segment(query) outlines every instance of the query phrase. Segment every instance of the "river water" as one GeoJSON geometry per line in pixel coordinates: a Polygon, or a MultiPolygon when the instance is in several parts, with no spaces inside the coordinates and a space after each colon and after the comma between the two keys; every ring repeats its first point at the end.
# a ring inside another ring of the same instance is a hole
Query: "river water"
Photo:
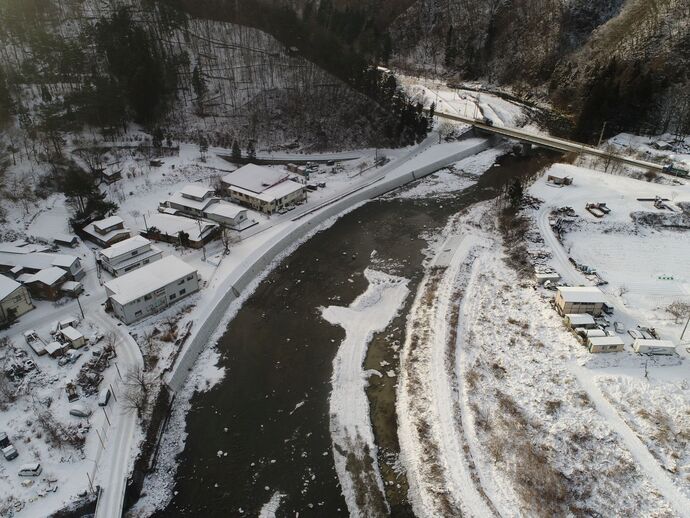
{"type": "MultiPolygon", "coordinates": [[[[368,287],[362,272],[370,265],[410,279],[411,294],[423,275],[425,236],[442,229],[451,215],[477,202],[490,198],[515,177],[532,174],[554,159],[552,154],[539,153],[529,158],[504,157],[471,187],[450,198],[413,200],[392,198],[373,201],[338,220],[332,227],[319,233],[291,254],[262,282],[229,325],[218,346],[221,357],[219,364],[227,369],[225,378],[209,391],[195,395],[187,419],[187,442],[180,459],[173,500],[155,516],[255,516],[277,491],[284,495],[277,516],[344,516],[348,515],[333,463],[328,414],[332,361],[345,332],[321,319],[319,307],[334,305],[347,306],[368,287]]],[[[386,491],[394,515],[411,514],[405,499],[406,481],[384,464],[398,450],[394,406],[394,381],[385,377],[373,379],[369,392],[375,433],[381,450],[382,472],[390,486],[386,491]]],[[[383,360],[396,367],[397,356],[390,344],[404,340],[404,322],[409,302],[387,330],[374,338],[367,362],[373,368],[383,360]]]]}

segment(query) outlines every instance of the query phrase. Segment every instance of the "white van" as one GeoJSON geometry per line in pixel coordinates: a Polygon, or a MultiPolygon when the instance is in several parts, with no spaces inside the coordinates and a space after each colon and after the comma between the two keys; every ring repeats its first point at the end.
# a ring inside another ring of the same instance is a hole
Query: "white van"
{"type": "Polygon", "coordinates": [[[28,463],[30,464],[25,464],[21,466],[19,472],[19,476],[36,477],[40,475],[42,471],[42,466],[38,463],[28,463]]]}
{"type": "Polygon", "coordinates": [[[76,404],[72,406],[69,412],[72,416],[83,418],[87,418],[93,414],[91,410],[80,404],[76,404]]]}
{"type": "Polygon", "coordinates": [[[109,388],[104,388],[106,389],[101,390],[98,397],[98,405],[102,407],[108,406],[107,405],[111,396],[111,392],[109,388]]]}

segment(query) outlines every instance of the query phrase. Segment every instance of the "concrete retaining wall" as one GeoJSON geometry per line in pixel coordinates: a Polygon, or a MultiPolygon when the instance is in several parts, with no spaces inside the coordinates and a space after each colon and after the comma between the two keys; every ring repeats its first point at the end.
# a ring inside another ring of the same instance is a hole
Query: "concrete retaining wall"
{"type": "Polygon", "coordinates": [[[413,164],[402,164],[400,173],[365,186],[359,190],[335,201],[310,217],[295,223],[295,227],[276,241],[265,244],[236,268],[217,290],[217,296],[209,303],[210,310],[201,324],[192,335],[186,348],[169,374],[168,383],[170,389],[176,392],[181,389],[198,356],[208,344],[230,305],[249,284],[260,275],[267,273],[267,269],[277,256],[291,245],[305,236],[325,221],[344,212],[353,206],[381,195],[408,183],[417,180],[453,163],[486,150],[493,144],[488,139],[417,169],[413,169],[413,164]]]}

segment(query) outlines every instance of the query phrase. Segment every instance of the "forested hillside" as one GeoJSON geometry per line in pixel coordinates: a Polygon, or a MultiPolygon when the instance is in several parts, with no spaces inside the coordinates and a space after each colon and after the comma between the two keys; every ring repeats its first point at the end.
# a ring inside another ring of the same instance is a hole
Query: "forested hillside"
{"type": "Polygon", "coordinates": [[[258,147],[273,148],[288,145],[305,149],[341,148],[354,146],[408,144],[426,134],[427,122],[419,108],[410,104],[402,93],[365,65],[365,60],[357,60],[359,75],[356,80],[329,73],[266,32],[234,23],[228,17],[192,16],[177,3],[148,0],[8,0],[0,3],[0,121],[8,130],[14,148],[22,141],[28,149],[36,138],[43,142],[43,151],[58,153],[63,136],[90,126],[106,136],[118,134],[135,122],[152,131],[156,128],[174,139],[205,140],[212,145],[230,146],[236,138],[243,146],[255,141],[258,147]]]}
{"type": "Polygon", "coordinates": [[[672,131],[684,134],[690,133],[690,0],[265,0],[272,5],[294,10],[306,25],[325,28],[352,48],[374,60],[392,64],[405,71],[442,77],[450,81],[477,80],[496,86],[509,87],[522,96],[551,101],[571,119],[573,133],[579,138],[595,141],[605,120],[608,135],[624,130],[653,133],[672,131]]]}

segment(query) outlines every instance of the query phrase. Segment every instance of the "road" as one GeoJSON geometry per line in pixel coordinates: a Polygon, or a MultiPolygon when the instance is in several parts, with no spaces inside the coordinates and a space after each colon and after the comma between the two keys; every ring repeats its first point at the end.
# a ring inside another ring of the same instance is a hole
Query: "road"
{"type": "MultiPolygon", "coordinates": [[[[109,434],[109,439],[96,476],[96,483],[101,486],[102,490],[99,497],[95,514],[96,518],[118,518],[122,516],[126,485],[137,424],[137,412],[123,407],[123,399],[120,398],[109,405],[111,426],[109,434]]],[[[144,366],[142,354],[137,344],[124,327],[118,327],[110,316],[105,313],[100,306],[90,315],[105,329],[111,329],[117,333],[117,361],[119,370],[124,377],[127,372],[144,366]]]]}
{"type": "Polygon", "coordinates": [[[439,117],[467,124],[486,132],[560,151],[589,155],[609,159],[629,165],[657,172],[663,172],[663,166],[659,164],[609,152],[574,141],[543,135],[537,134],[519,129],[490,125],[476,119],[442,112],[434,112],[439,117]]]}

